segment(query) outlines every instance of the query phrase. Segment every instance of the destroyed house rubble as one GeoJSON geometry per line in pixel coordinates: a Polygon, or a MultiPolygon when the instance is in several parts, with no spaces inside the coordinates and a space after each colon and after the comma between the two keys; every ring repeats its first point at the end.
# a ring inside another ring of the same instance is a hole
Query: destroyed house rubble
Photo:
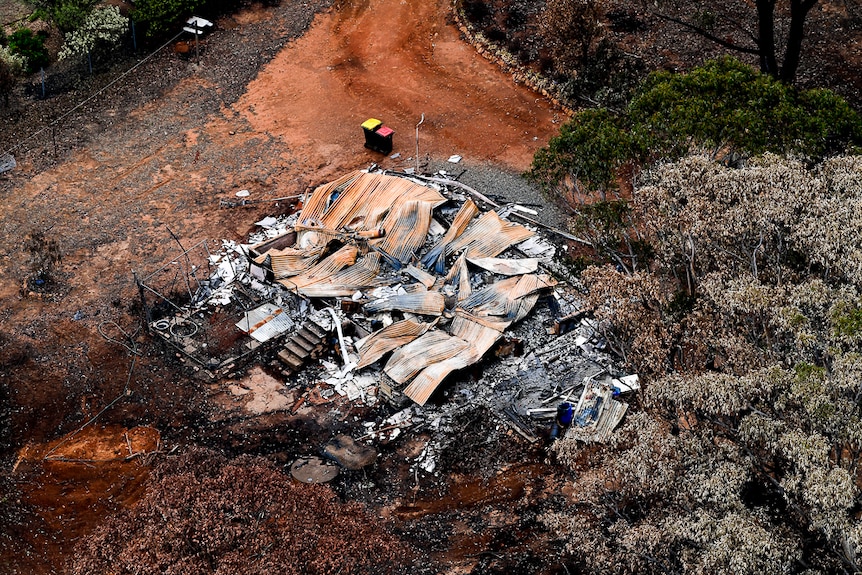
{"type": "MultiPolygon", "coordinates": [[[[561,334],[572,329],[582,316],[577,306],[559,295],[556,280],[543,270],[555,249],[532,230],[504,218],[507,210],[483,211],[473,200],[449,191],[441,182],[428,184],[396,175],[356,171],[317,188],[305,199],[301,211],[290,216],[260,220],[265,232],[248,246],[225,242],[219,254],[207,254],[195,265],[187,252],[140,282],[142,293],[161,295],[167,288],[153,288],[154,281],[187,288],[185,302],[170,301],[150,319],[151,330],[204,368],[224,375],[254,354],[271,351],[287,372],[299,372],[307,361],[319,358],[336,340],[343,366],[321,362],[330,375],[322,380],[350,399],[372,400],[376,392],[390,399],[404,396],[423,406],[450,373],[480,362],[511,328],[529,315],[541,298],[547,295],[554,322],[547,333],[561,334]],[[352,327],[347,337],[342,326],[352,327]]],[[[602,440],[624,414],[626,406],[609,397],[597,401],[587,393],[578,405],[584,440],[602,440]]],[[[544,417],[545,403],[537,414],[520,410],[519,417],[544,417]]]]}
{"type": "Polygon", "coordinates": [[[538,261],[529,258],[523,266],[516,260],[494,259],[510,247],[535,235],[533,231],[502,219],[494,211],[482,213],[471,199],[463,203],[443,237],[428,239],[435,210],[448,201],[437,189],[395,176],[377,173],[355,172],[316,189],[297,216],[295,245],[278,249],[253,246],[249,253],[258,266],[269,262],[274,280],[289,290],[309,298],[341,297],[362,303],[366,317],[397,312],[405,318],[373,333],[358,344],[357,368],[364,368],[392,353],[382,370],[404,389],[404,394],[423,405],[448,374],[479,361],[510,324],[523,318],[533,308],[541,291],[551,289],[557,282],[548,275],[535,273],[538,261]],[[481,262],[479,269],[501,269],[508,276],[475,290],[468,265],[473,259],[481,262]],[[380,286],[399,286],[383,297],[374,296],[380,286]],[[450,269],[446,267],[448,256],[456,256],[450,269]]]}

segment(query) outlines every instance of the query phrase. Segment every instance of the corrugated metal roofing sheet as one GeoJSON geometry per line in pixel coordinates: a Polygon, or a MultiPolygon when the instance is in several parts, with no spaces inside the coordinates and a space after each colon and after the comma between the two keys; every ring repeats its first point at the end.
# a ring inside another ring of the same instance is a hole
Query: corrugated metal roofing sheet
{"type": "Polygon", "coordinates": [[[469,262],[483,269],[502,275],[510,276],[527,274],[536,272],[538,268],[539,258],[533,258],[510,259],[492,258],[468,258],[469,262]]]}
{"type": "Polygon", "coordinates": [[[431,288],[434,284],[436,280],[435,276],[420,269],[412,265],[408,265],[403,271],[418,281],[427,288],[431,288]]]}
{"type": "Polygon", "coordinates": [[[433,330],[424,334],[410,343],[396,350],[385,366],[384,370],[388,376],[399,383],[405,383],[425,368],[429,366],[453,357],[470,348],[470,343],[438,330],[433,330]]]}
{"type": "Polygon", "coordinates": [[[337,251],[324,259],[307,271],[301,274],[288,278],[277,280],[283,285],[289,289],[295,290],[320,282],[326,282],[332,276],[344,268],[355,263],[359,249],[353,245],[345,245],[337,251]]]}
{"type": "Polygon", "coordinates": [[[429,202],[409,201],[393,207],[382,226],[387,232],[383,239],[370,242],[403,263],[407,262],[414,258],[416,252],[425,242],[431,220],[434,204],[429,202]]]}
{"type": "Polygon", "coordinates": [[[441,239],[428,251],[421,261],[422,265],[429,269],[433,267],[437,274],[442,274],[445,270],[445,259],[447,254],[452,252],[448,248],[451,243],[463,233],[472,219],[479,213],[479,209],[473,201],[468,199],[462,206],[454,219],[452,224],[441,239]]]}
{"type": "Polygon", "coordinates": [[[375,285],[380,268],[380,256],[376,253],[370,253],[356,260],[355,264],[344,268],[325,279],[318,279],[313,283],[305,285],[299,288],[299,292],[308,297],[344,297],[349,296],[359,290],[375,285]]]}
{"type": "Polygon", "coordinates": [[[446,248],[446,253],[455,253],[466,248],[467,258],[495,257],[512,245],[516,244],[534,235],[535,233],[520,225],[508,222],[500,218],[496,212],[491,211],[484,214],[480,217],[461,235],[446,248]]]}
{"type": "Polygon", "coordinates": [[[472,354],[468,353],[462,353],[451,358],[445,359],[427,367],[406,387],[403,393],[420,405],[424,405],[433,392],[440,384],[451,372],[468,366],[477,360],[472,360],[472,354]]]}
{"type": "Polygon", "coordinates": [[[546,288],[552,288],[557,282],[545,274],[529,274],[504,279],[473,293],[468,297],[459,302],[459,306],[475,315],[483,317],[496,316],[510,322],[516,321],[521,304],[518,300],[546,288]]]}
{"type": "Polygon", "coordinates": [[[356,369],[360,369],[375,362],[388,352],[407,344],[419,337],[436,324],[432,323],[425,323],[408,319],[391,324],[368,337],[359,349],[359,360],[356,369]]]}
{"type": "Polygon", "coordinates": [[[429,291],[429,292],[408,293],[370,302],[365,305],[365,310],[370,313],[395,310],[405,311],[423,315],[440,316],[445,308],[445,300],[443,295],[438,292],[429,291]]]}
{"type": "MultiPolygon", "coordinates": [[[[354,172],[335,181],[317,188],[307,201],[298,217],[296,228],[298,249],[308,252],[316,248],[322,254],[322,247],[335,239],[344,242],[358,243],[367,242],[367,246],[384,255],[396,267],[411,260],[426,239],[433,209],[446,201],[438,191],[402,178],[380,174],[354,172]]],[[[278,278],[299,276],[284,284],[291,289],[304,288],[306,294],[347,295],[348,289],[356,289],[361,276],[368,285],[374,281],[366,272],[371,269],[368,265],[353,271],[354,276],[328,278],[320,273],[328,270],[330,276],[339,271],[331,267],[312,268],[296,254],[288,253],[283,259],[273,260],[273,270],[278,278]]]]}
{"type": "Polygon", "coordinates": [[[260,342],[264,342],[290,329],[294,326],[294,322],[290,319],[289,315],[283,312],[282,308],[272,303],[266,303],[258,307],[245,313],[244,318],[239,322],[235,324],[237,328],[247,333],[254,339],[260,342]]]}
{"type": "Polygon", "coordinates": [[[324,228],[330,230],[370,230],[383,227],[388,235],[396,222],[402,203],[415,202],[429,204],[429,210],[447,201],[438,191],[402,178],[380,174],[355,172],[336,181],[317,188],[305,204],[298,218],[297,230],[305,230],[308,226],[324,228]],[[389,217],[391,213],[395,213],[396,217],[389,217]]]}
{"type": "Polygon", "coordinates": [[[271,250],[253,260],[257,263],[262,265],[269,255],[271,259],[271,266],[276,279],[279,279],[299,274],[313,267],[319,257],[324,253],[326,246],[314,246],[308,249],[288,248],[280,250],[271,250]]]}
{"type": "Polygon", "coordinates": [[[432,393],[452,371],[466,367],[479,361],[501,336],[501,332],[459,316],[454,318],[450,330],[451,334],[456,340],[469,342],[469,346],[452,357],[431,364],[421,371],[404,391],[406,395],[421,405],[425,404],[432,393]]]}

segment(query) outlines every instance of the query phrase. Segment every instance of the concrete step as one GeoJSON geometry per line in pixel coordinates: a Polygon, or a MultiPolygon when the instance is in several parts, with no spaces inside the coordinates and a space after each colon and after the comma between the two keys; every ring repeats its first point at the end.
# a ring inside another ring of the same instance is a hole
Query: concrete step
{"type": "Polygon", "coordinates": [[[302,367],[304,362],[299,358],[294,355],[291,351],[287,349],[283,349],[278,353],[278,357],[283,363],[289,367],[294,370],[298,370],[302,367]]]}
{"type": "Polygon", "coordinates": [[[310,351],[292,341],[288,341],[284,348],[290,350],[294,355],[303,360],[307,359],[310,351]]]}

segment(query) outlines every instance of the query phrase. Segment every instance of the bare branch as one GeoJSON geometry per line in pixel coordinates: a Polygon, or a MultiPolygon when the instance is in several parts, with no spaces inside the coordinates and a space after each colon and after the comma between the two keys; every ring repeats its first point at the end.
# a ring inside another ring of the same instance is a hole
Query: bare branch
{"type": "Polygon", "coordinates": [[[723,39],[716,36],[703,28],[681,19],[657,12],[653,13],[658,17],[677,24],[686,28],[719,45],[728,49],[747,54],[757,55],[761,55],[761,49],[743,46],[723,39]]]}

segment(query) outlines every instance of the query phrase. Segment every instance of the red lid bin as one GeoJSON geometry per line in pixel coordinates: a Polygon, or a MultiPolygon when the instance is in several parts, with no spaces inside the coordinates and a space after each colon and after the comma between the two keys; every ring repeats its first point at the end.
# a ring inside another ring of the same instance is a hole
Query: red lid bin
{"type": "Polygon", "coordinates": [[[382,124],[379,120],[373,119],[369,119],[361,125],[365,135],[365,147],[383,154],[389,154],[392,150],[392,143],[394,130],[382,124]]]}

